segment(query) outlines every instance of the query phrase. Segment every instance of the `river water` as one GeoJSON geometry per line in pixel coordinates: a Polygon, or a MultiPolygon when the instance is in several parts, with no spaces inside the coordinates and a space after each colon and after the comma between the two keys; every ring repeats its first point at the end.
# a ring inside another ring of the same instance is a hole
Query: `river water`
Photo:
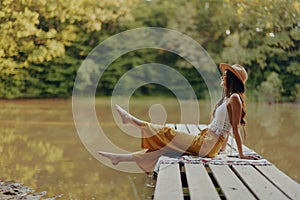
{"type": "MultiPolygon", "coordinates": [[[[134,173],[122,172],[111,167],[109,162],[103,158],[95,157],[85,148],[77,133],[74,123],[72,112],[72,101],[68,99],[51,99],[49,100],[0,100],[0,133],[1,137],[0,144],[0,180],[11,180],[25,184],[33,188],[38,192],[47,191],[47,197],[63,194],[63,199],[149,199],[153,189],[145,186],[147,176],[142,173],[134,173]]],[[[300,182],[299,170],[300,164],[299,144],[300,140],[300,104],[279,104],[275,105],[248,103],[247,112],[248,122],[247,126],[248,137],[246,145],[262,155],[295,180],[300,182]]],[[[177,100],[170,98],[147,98],[143,99],[131,99],[130,104],[130,112],[145,120],[160,123],[166,122],[171,123],[179,123],[183,112],[177,100]]],[[[128,151],[134,151],[139,150],[140,142],[138,138],[124,133],[123,129],[118,126],[119,121],[114,119],[111,108],[111,102],[109,98],[96,99],[95,107],[99,123],[109,141],[119,147],[128,151]]],[[[210,120],[211,108],[209,102],[199,101],[200,123],[207,124],[210,120]]],[[[102,145],[97,146],[97,141],[93,141],[93,150],[111,150],[102,145]]],[[[191,119],[182,119],[184,123],[194,122],[191,114],[191,119]]],[[[188,101],[184,110],[194,111],[189,108],[188,101]]]]}

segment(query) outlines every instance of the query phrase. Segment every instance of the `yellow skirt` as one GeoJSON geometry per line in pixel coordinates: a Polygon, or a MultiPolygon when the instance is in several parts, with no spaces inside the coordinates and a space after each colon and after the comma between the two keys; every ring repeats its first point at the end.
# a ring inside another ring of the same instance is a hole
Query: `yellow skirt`
{"type": "Polygon", "coordinates": [[[142,127],[142,143],[141,145],[144,150],[137,152],[133,154],[135,158],[137,164],[146,172],[151,172],[155,166],[158,159],[161,155],[168,154],[174,154],[178,155],[185,154],[206,157],[215,157],[218,153],[225,139],[216,135],[215,133],[208,129],[202,130],[198,135],[194,135],[183,132],[177,131],[172,128],[153,124],[144,122],[146,123],[142,127]]]}

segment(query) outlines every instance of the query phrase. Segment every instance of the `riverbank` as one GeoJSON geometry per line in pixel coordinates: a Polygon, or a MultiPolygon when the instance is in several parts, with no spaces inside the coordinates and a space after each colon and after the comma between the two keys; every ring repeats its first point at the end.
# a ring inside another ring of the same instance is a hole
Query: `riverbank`
{"type": "Polygon", "coordinates": [[[63,196],[64,195],[58,195],[53,197],[47,198],[43,198],[44,197],[45,197],[47,193],[46,191],[40,192],[35,192],[35,190],[30,187],[22,185],[22,184],[14,182],[15,181],[4,180],[6,181],[0,181],[0,199],[3,200],[8,200],[12,199],[17,200],[23,200],[31,199],[38,200],[42,198],[44,199],[45,200],[54,200],[59,198],[63,196]]]}

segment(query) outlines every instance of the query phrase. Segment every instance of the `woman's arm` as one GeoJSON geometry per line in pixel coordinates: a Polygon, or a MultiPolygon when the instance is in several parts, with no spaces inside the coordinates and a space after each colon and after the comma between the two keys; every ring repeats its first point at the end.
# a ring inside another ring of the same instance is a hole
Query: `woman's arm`
{"type": "Polygon", "coordinates": [[[229,112],[230,121],[233,129],[233,134],[236,141],[237,146],[239,155],[240,158],[247,159],[258,159],[253,156],[246,156],[243,154],[242,145],[242,140],[241,136],[239,132],[239,127],[242,111],[242,103],[240,98],[238,94],[237,95],[236,93],[231,95],[227,108],[229,112]]]}

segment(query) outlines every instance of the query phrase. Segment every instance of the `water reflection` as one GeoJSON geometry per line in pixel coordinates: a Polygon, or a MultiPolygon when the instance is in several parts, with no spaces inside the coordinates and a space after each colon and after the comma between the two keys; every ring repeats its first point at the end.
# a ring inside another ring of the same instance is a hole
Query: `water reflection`
{"type": "Polygon", "coordinates": [[[0,180],[12,179],[34,188],[37,192],[46,190],[49,197],[59,194],[64,194],[63,199],[89,199],[93,198],[98,199],[136,199],[133,189],[140,191],[144,190],[143,186],[137,189],[134,187],[142,186],[146,178],[144,175],[135,175],[120,173],[104,166],[90,156],[81,143],[74,128],[71,110],[71,101],[55,100],[35,101],[19,101],[1,102],[1,114],[0,118],[1,122],[0,159],[1,166],[0,167],[0,180]]]}
{"type": "Polygon", "coordinates": [[[299,134],[300,126],[299,122],[300,116],[300,104],[280,104],[276,105],[260,104],[250,104],[248,107],[248,126],[249,138],[246,144],[253,149],[260,153],[288,175],[299,182],[300,182],[299,170],[300,168],[300,158],[298,153],[298,149],[300,138],[300,132],[299,134]]]}
{"type": "MultiPolygon", "coordinates": [[[[1,126],[0,133],[1,137],[0,144],[0,180],[11,179],[20,182],[33,188],[38,192],[46,190],[49,197],[59,194],[63,194],[62,199],[141,199],[151,198],[152,189],[145,186],[146,175],[122,173],[105,166],[92,157],[86,150],[81,143],[75,129],[72,116],[71,100],[21,100],[7,101],[1,100],[0,119],[1,126]]],[[[300,117],[300,105],[288,104],[273,106],[262,104],[249,104],[248,109],[248,136],[247,145],[260,153],[293,178],[300,182],[299,171],[300,165],[299,156],[296,152],[300,138],[299,132],[300,128],[298,121],[300,117]]],[[[96,103],[96,109],[101,110],[102,114],[98,116],[105,133],[111,133],[106,136],[121,148],[131,151],[139,149],[140,141],[136,138],[124,134],[115,124],[111,111],[109,99],[98,99],[96,103]]],[[[169,114],[161,119],[170,122],[180,122],[180,111],[178,102],[172,99],[131,100],[131,111],[136,115],[146,120],[153,120],[151,114],[160,110],[169,114]],[[164,109],[159,106],[153,107],[149,116],[148,112],[151,106],[156,104],[163,105],[164,109]]],[[[210,119],[210,104],[200,101],[201,123],[208,123],[210,119]]]]}

